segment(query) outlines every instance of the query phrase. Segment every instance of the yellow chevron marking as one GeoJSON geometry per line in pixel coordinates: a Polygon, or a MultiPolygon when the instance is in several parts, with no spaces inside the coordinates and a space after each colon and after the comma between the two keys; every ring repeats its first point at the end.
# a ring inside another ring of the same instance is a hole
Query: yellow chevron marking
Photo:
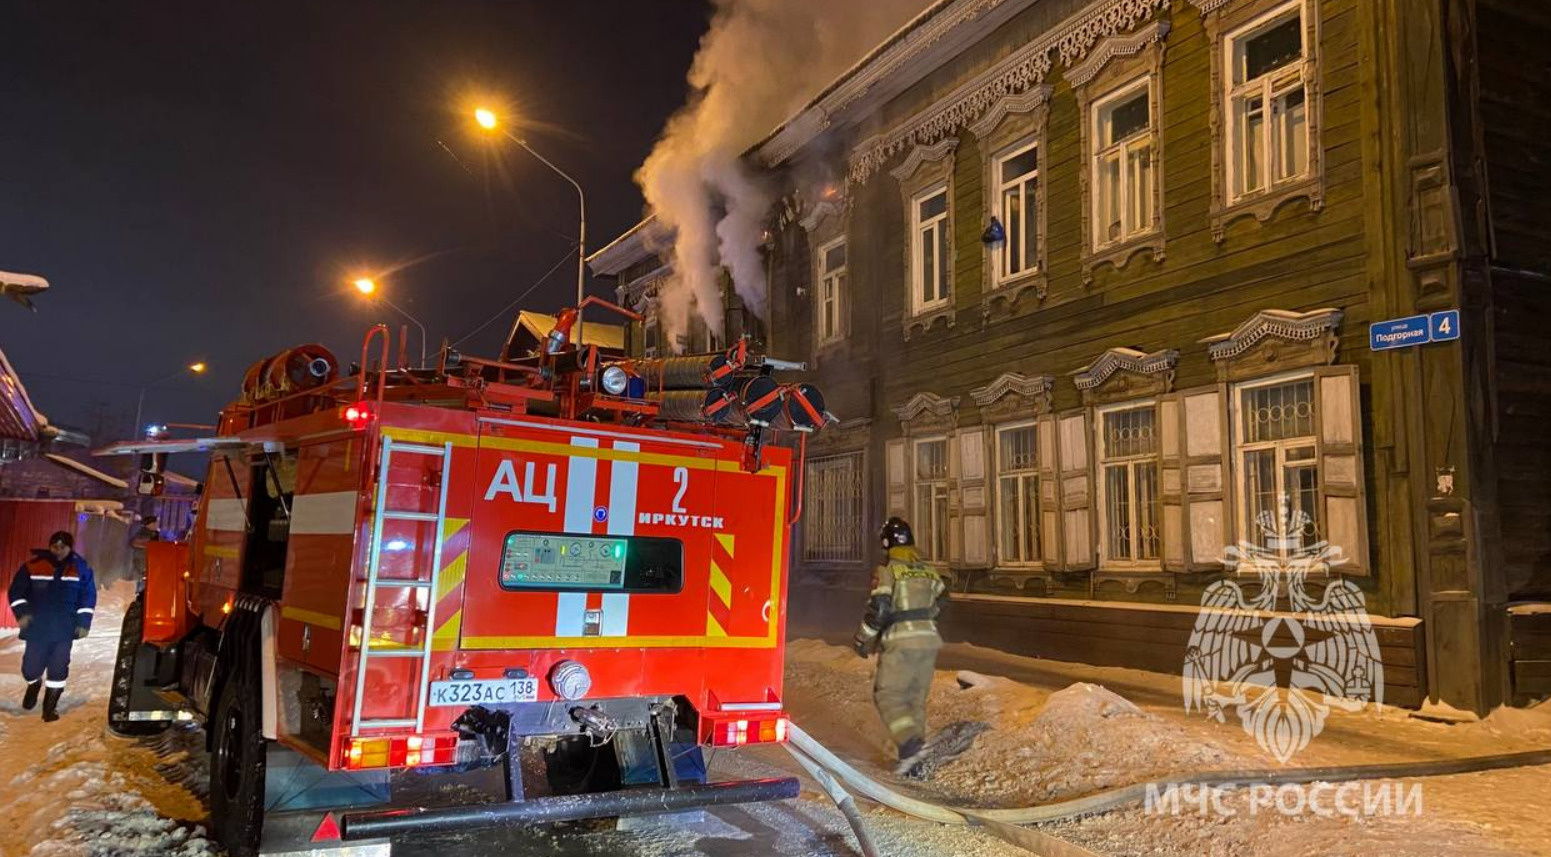
{"type": "Polygon", "coordinates": [[[433,634],[432,641],[432,647],[434,651],[444,651],[451,650],[457,647],[461,629],[461,609],[452,614],[448,619],[439,626],[433,634]]]}
{"type": "Polygon", "coordinates": [[[722,549],[727,553],[730,558],[735,555],[734,547],[735,545],[735,535],[730,533],[725,533],[717,532],[715,536],[722,549]]]}
{"type": "Polygon", "coordinates": [[[445,518],[443,525],[441,537],[444,543],[456,536],[468,525],[470,519],[454,518],[445,518]]]}
{"type": "Polygon", "coordinates": [[[461,553],[443,568],[439,577],[435,597],[438,601],[448,595],[451,591],[462,583],[465,577],[466,571],[467,552],[461,553]]]}
{"type": "Polygon", "coordinates": [[[712,615],[707,614],[707,623],[706,636],[716,638],[725,638],[728,636],[726,632],[712,615]]]}
{"type": "Polygon", "coordinates": [[[731,607],[732,589],[730,581],[715,563],[711,563],[710,587],[724,606],[731,607]]]}

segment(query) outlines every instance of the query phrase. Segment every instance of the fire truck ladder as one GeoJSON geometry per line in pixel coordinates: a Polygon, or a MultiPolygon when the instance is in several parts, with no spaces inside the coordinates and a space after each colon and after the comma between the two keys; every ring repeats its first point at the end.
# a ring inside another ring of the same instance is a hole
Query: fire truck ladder
{"type": "Polygon", "coordinates": [[[360,658],[356,675],[351,734],[358,737],[360,730],[413,727],[416,732],[423,731],[425,710],[429,691],[433,633],[436,620],[435,609],[441,566],[443,530],[445,526],[449,477],[451,472],[452,443],[448,442],[441,446],[395,443],[391,437],[383,436],[371,541],[367,570],[365,610],[362,622],[360,658]],[[419,687],[415,694],[413,716],[406,718],[361,718],[368,665],[372,658],[419,658],[419,687]],[[420,646],[378,648],[373,646],[372,622],[378,589],[412,588],[425,592],[426,618],[420,646]],[[385,521],[434,522],[434,542],[430,575],[421,573],[412,578],[380,578],[383,525],[385,521]],[[387,509],[390,466],[394,455],[434,456],[441,459],[439,495],[435,512],[387,509]]]}

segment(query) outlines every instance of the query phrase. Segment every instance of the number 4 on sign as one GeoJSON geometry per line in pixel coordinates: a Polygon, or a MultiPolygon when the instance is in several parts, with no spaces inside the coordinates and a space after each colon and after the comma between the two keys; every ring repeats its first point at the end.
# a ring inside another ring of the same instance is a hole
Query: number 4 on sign
{"type": "Polygon", "coordinates": [[[1460,335],[1458,309],[1432,313],[1429,317],[1430,340],[1434,342],[1458,339],[1460,335]]]}

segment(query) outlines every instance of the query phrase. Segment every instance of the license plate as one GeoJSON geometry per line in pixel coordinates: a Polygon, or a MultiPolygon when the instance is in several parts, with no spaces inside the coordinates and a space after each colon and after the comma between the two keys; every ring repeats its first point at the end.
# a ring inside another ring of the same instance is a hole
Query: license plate
{"type": "Polygon", "coordinates": [[[433,706],[458,706],[482,704],[495,704],[537,701],[537,678],[503,679],[439,681],[430,683],[429,704],[433,706]]]}

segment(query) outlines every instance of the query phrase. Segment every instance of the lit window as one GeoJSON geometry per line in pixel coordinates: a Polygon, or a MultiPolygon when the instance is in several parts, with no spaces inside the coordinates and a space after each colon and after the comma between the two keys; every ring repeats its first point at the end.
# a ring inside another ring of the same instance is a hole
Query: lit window
{"type": "Polygon", "coordinates": [[[1231,70],[1228,80],[1229,152],[1227,162],[1232,202],[1308,175],[1310,148],[1305,73],[1305,27],[1301,2],[1281,9],[1228,36],[1225,54],[1231,70]]]}
{"type": "Polygon", "coordinates": [[[996,277],[998,282],[1012,279],[1035,269],[1038,264],[1038,237],[1037,233],[1036,186],[1038,179],[1038,149],[1033,143],[1013,149],[996,159],[993,168],[998,190],[997,215],[1005,229],[1005,238],[997,255],[996,277]]]}
{"type": "Polygon", "coordinates": [[[946,561],[948,548],[948,441],[943,438],[917,441],[915,445],[915,519],[912,523],[916,537],[917,547],[925,560],[946,561]]]}
{"type": "Polygon", "coordinates": [[[868,542],[864,542],[862,452],[809,459],[806,465],[806,508],[803,520],[804,560],[811,562],[863,562],[868,542]]]}
{"type": "Polygon", "coordinates": [[[1238,391],[1236,452],[1238,459],[1241,540],[1252,545],[1291,548],[1296,538],[1306,547],[1319,539],[1321,523],[1318,518],[1318,469],[1316,449],[1316,404],[1313,378],[1305,377],[1276,383],[1242,386],[1238,391]]]}
{"type": "Polygon", "coordinates": [[[1145,78],[1096,103],[1094,110],[1094,162],[1093,167],[1095,247],[1117,244],[1152,230],[1154,223],[1154,182],[1150,80],[1145,78]]]}
{"type": "Polygon", "coordinates": [[[949,263],[950,257],[948,227],[948,199],[946,186],[939,186],[914,197],[911,204],[912,230],[912,308],[917,313],[943,305],[948,301],[949,263]]]}
{"type": "Polygon", "coordinates": [[[822,246],[819,252],[817,324],[817,339],[820,345],[840,340],[843,336],[842,315],[847,278],[847,245],[843,238],[822,246]]]}
{"type": "Polygon", "coordinates": [[[1148,405],[1107,411],[1102,414],[1100,449],[1100,482],[1104,563],[1111,567],[1143,565],[1156,567],[1160,554],[1160,498],[1158,478],[1158,438],[1155,406],[1148,405]]]}
{"type": "Polygon", "coordinates": [[[997,434],[997,473],[996,520],[999,564],[1008,566],[1033,564],[1039,560],[1038,469],[1036,448],[1036,429],[1032,424],[1000,429],[997,434]]]}

